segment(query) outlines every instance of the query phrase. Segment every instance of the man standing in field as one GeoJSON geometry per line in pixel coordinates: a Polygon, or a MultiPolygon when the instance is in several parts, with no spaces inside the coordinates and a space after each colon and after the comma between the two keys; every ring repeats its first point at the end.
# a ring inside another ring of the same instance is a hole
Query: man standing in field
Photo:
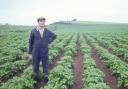
{"type": "Polygon", "coordinates": [[[37,19],[38,25],[38,26],[33,29],[32,30],[30,34],[29,43],[29,58],[30,62],[32,60],[33,69],[34,75],[34,80],[38,82],[41,80],[42,81],[43,79],[44,83],[47,83],[48,81],[48,75],[47,77],[48,73],[48,44],[49,44],[55,39],[57,35],[56,35],[52,32],[46,28],[45,27],[45,23],[46,19],[43,17],[41,17],[37,19]],[[39,79],[39,74],[38,76],[39,71],[39,67],[40,61],[42,62],[43,72],[42,79],[39,79]]]}

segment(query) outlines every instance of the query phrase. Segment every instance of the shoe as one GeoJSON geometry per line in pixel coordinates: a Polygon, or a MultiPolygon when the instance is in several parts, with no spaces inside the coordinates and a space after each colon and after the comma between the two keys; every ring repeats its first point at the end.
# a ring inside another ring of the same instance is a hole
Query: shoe
{"type": "Polygon", "coordinates": [[[44,77],[43,79],[45,84],[47,84],[49,80],[48,77],[44,77]]]}

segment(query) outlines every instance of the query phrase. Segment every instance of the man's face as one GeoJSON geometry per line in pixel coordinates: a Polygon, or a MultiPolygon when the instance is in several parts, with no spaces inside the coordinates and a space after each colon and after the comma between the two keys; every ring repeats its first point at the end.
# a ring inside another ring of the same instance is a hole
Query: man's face
{"type": "Polygon", "coordinates": [[[44,27],[45,26],[45,22],[46,21],[42,20],[38,22],[38,24],[40,27],[44,27]]]}

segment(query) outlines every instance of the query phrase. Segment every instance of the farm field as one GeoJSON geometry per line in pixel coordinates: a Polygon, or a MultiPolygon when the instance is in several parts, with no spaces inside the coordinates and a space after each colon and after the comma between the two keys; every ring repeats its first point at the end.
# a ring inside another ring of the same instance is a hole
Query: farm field
{"type": "MultiPolygon", "coordinates": [[[[57,22],[46,26],[55,33],[57,34],[57,38],[49,46],[49,81],[47,85],[40,84],[39,82],[35,89],[128,89],[128,24],[118,23],[93,22],[79,21],[68,21],[66,22],[57,22]]],[[[0,89],[34,89],[32,85],[36,82],[32,79],[33,75],[32,66],[28,59],[28,40],[30,32],[33,27],[31,26],[26,26],[6,25],[0,25],[0,89]]],[[[42,68],[40,64],[40,78],[41,76],[42,68]]]]}

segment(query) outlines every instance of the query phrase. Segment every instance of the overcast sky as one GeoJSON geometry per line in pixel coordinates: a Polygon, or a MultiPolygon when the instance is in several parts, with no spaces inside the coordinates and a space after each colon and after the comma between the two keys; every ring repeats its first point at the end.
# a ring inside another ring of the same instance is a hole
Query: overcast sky
{"type": "Polygon", "coordinates": [[[128,0],[0,0],[0,23],[20,24],[25,25],[35,25],[36,23],[36,18],[41,16],[45,16],[47,20],[47,24],[55,21],[64,20],[70,20],[74,18],[77,18],[78,20],[93,21],[98,21],[117,22],[123,22],[128,23],[128,0]]]}

